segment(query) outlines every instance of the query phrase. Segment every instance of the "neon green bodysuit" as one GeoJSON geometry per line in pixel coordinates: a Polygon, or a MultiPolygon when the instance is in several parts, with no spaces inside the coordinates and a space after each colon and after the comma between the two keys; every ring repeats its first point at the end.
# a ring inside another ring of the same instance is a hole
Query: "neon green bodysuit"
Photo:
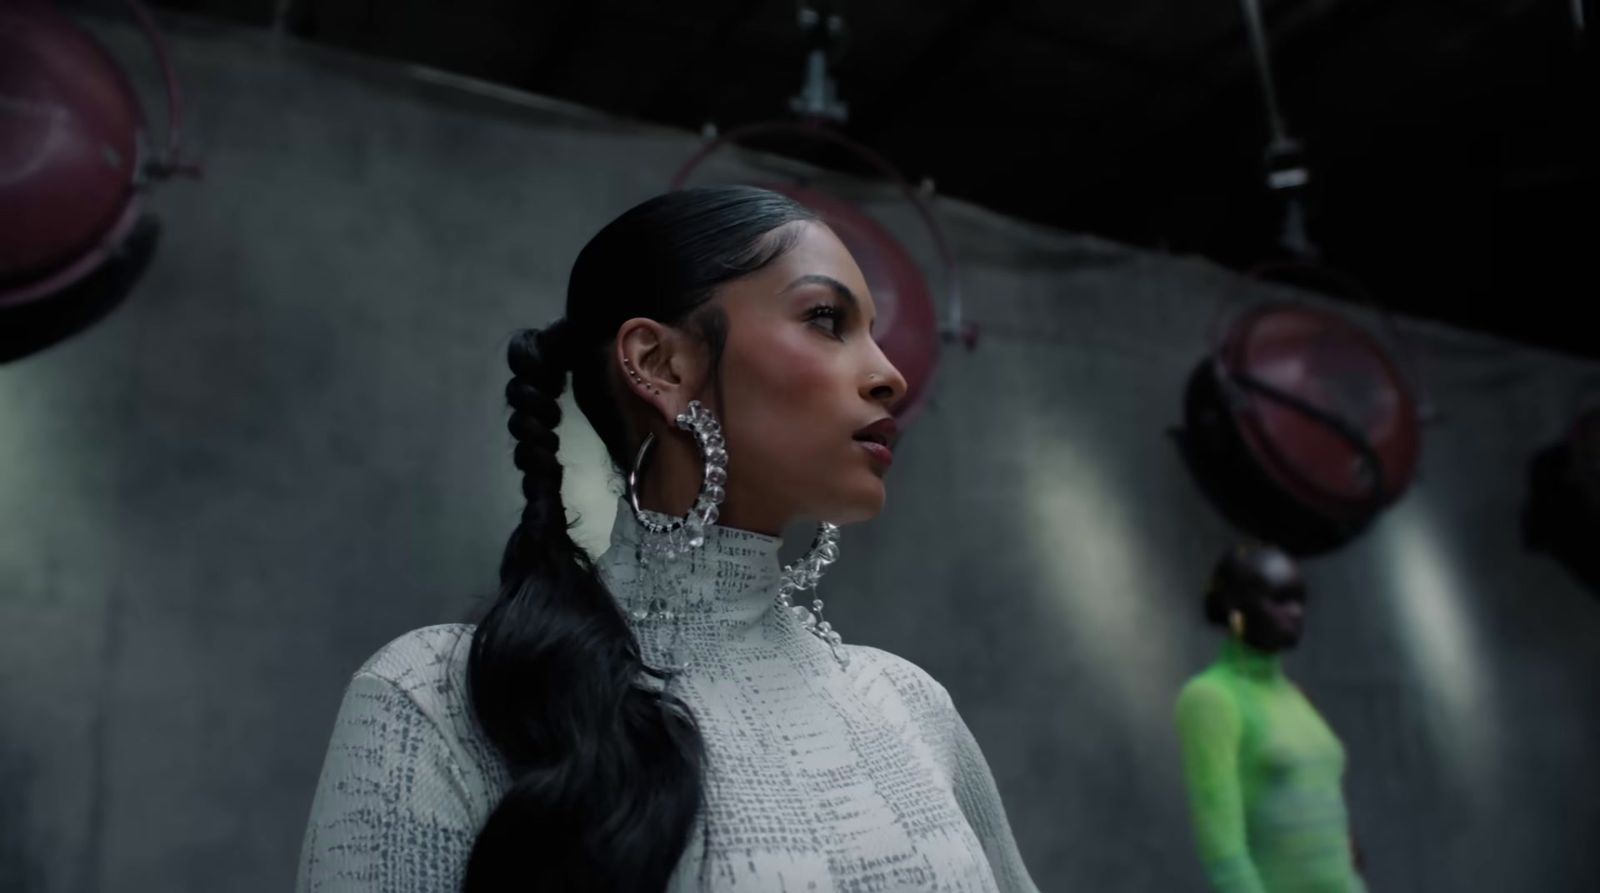
{"type": "Polygon", "coordinates": [[[1184,686],[1177,700],[1176,715],[1196,842],[1212,888],[1222,893],[1363,893],[1365,887],[1353,864],[1348,822],[1341,787],[1345,758],[1343,746],[1298,688],[1283,675],[1278,658],[1230,638],[1218,659],[1184,686]]]}

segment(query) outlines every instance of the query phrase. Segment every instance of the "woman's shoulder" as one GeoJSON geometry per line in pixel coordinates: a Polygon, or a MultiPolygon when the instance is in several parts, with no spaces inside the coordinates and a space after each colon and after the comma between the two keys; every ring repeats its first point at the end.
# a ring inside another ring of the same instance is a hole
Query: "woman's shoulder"
{"type": "Polygon", "coordinates": [[[1218,667],[1211,666],[1191,676],[1179,690],[1179,698],[1202,699],[1212,699],[1231,695],[1229,684],[1218,667]]]}
{"type": "Polygon", "coordinates": [[[375,677],[389,683],[399,690],[413,694],[429,691],[443,693],[442,687],[458,679],[463,674],[474,628],[471,624],[454,623],[424,627],[404,633],[381,647],[364,662],[356,674],[375,677]]]}
{"type": "Polygon", "coordinates": [[[929,673],[911,660],[875,647],[847,644],[842,647],[849,660],[851,675],[854,681],[867,692],[890,693],[915,712],[931,718],[944,716],[954,709],[951,697],[946,688],[929,673]]]}
{"type": "Polygon", "coordinates": [[[1201,718],[1210,717],[1214,719],[1224,714],[1235,714],[1237,710],[1234,693],[1224,678],[1211,667],[1192,677],[1181,687],[1174,703],[1174,714],[1179,725],[1193,724],[1201,718]]]}
{"type": "Polygon", "coordinates": [[[360,680],[369,692],[375,683],[383,687],[380,697],[392,704],[392,711],[424,718],[456,752],[463,765],[476,765],[479,771],[498,777],[501,772],[495,753],[474,719],[468,683],[468,661],[475,626],[457,623],[423,627],[400,635],[376,651],[353,676],[352,692],[360,680]]]}
{"type": "Polygon", "coordinates": [[[380,648],[365,661],[354,675],[354,679],[377,680],[391,696],[409,704],[426,716],[447,736],[464,739],[477,738],[476,725],[472,718],[467,670],[474,625],[456,623],[424,627],[404,633],[380,648]]]}

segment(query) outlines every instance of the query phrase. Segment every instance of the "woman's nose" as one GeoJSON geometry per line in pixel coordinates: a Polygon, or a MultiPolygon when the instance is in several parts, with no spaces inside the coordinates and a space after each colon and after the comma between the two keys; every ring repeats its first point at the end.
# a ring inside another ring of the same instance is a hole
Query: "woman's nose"
{"type": "Polygon", "coordinates": [[[891,407],[905,396],[908,386],[903,376],[877,345],[874,342],[873,349],[874,356],[863,381],[861,392],[866,399],[891,407]]]}

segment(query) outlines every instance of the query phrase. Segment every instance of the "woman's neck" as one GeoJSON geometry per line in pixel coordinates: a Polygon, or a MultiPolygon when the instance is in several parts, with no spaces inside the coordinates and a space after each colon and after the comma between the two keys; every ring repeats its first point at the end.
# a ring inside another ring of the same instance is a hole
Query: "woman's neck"
{"type": "MultiPolygon", "coordinates": [[[[779,539],[718,524],[706,530],[703,545],[673,559],[647,558],[643,547],[647,538],[626,502],[622,500],[613,527],[610,546],[596,561],[606,584],[630,618],[647,659],[664,666],[682,659],[703,659],[737,641],[747,641],[775,622],[774,600],[780,580],[779,539]],[[668,660],[662,649],[680,652],[668,660]]],[[[657,524],[668,520],[662,516],[650,517],[657,524]]]]}
{"type": "Polygon", "coordinates": [[[1259,649],[1236,637],[1227,637],[1223,644],[1221,660],[1244,675],[1260,678],[1273,678],[1282,675],[1280,652],[1259,649]]]}

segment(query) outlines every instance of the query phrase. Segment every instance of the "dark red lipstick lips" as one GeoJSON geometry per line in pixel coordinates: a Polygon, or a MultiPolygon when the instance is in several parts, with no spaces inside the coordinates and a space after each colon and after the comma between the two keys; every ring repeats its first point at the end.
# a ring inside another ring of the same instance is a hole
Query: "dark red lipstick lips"
{"type": "Polygon", "coordinates": [[[886,417],[858,430],[854,435],[854,439],[875,459],[886,466],[892,464],[893,460],[892,446],[898,434],[898,425],[892,417],[886,417]]]}

